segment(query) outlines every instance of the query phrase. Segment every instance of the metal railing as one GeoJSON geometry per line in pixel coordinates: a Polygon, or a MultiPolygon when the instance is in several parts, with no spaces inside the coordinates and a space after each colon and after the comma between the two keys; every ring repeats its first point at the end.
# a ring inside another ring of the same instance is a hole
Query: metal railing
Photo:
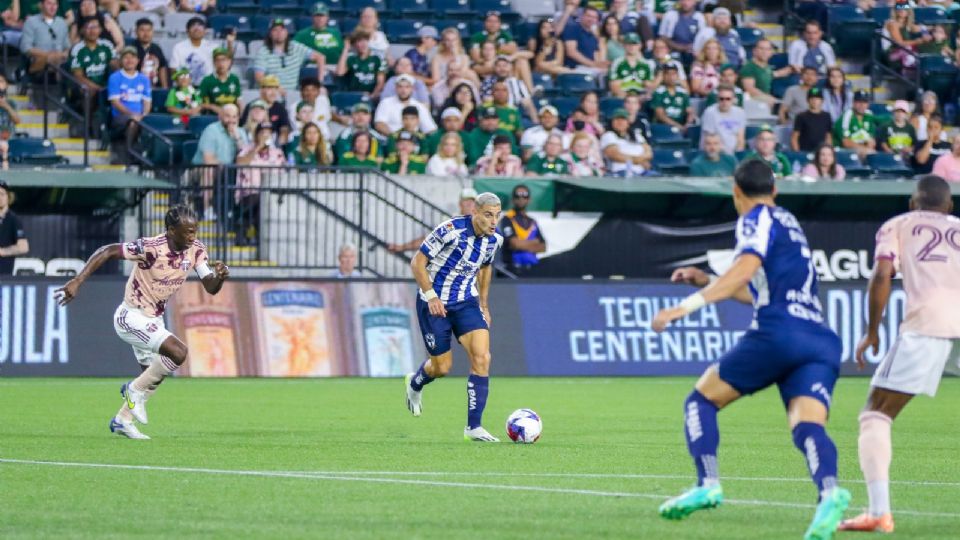
{"type": "Polygon", "coordinates": [[[920,55],[909,48],[902,46],[883,34],[882,30],[876,30],[871,45],[871,72],[870,99],[874,101],[874,88],[878,81],[882,81],[884,77],[891,77],[907,85],[914,92],[922,87],[920,55]],[[883,45],[884,41],[888,42],[891,49],[904,52],[907,56],[914,59],[914,70],[913,77],[909,78],[896,69],[892,68],[884,62],[884,54],[883,45]]]}
{"type": "Polygon", "coordinates": [[[89,167],[89,152],[90,130],[92,118],[91,104],[92,100],[91,90],[84,85],[75,77],[60,66],[47,64],[43,72],[41,96],[41,105],[43,112],[43,139],[49,139],[49,114],[51,104],[56,107],[59,111],[71,119],[80,123],[83,130],[83,167],[89,167]],[[82,103],[81,111],[75,110],[68,102],[65,91],[59,95],[51,93],[50,82],[50,74],[60,80],[64,90],[72,90],[80,92],[82,103]]]}

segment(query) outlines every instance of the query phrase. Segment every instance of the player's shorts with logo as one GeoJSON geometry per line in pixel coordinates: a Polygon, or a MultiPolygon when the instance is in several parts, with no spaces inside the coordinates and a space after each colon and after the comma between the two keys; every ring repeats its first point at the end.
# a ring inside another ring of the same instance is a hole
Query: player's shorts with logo
{"type": "Polygon", "coordinates": [[[148,366],[158,356],[162,343],[172,334],[166,329],[163,317],[148,317],[140,310],[123,303],[116,310],[114,316],[114,325],[117,335],[124,341],[133,347],[137,360],[141,365],[148,366]]]}
{"type": "Polygon", "coordinates": [[[826,327],[805,323],[801,325],[778,325],[778,330],[761,329],[748,331],[733,348],[719,359],[719,377],[744,395],[749,395],[774,384],[778,386],[785,407],[794,397],[807,396],[819,400],[829,409],[833,390],[839,373],[842,350],[842,344],[838,336],[826,327]]]}
{"type": "Polygon", "coordinates": [[[476,297],[461,302],[445,305],[446,317],[438,317],[430,314],[428,304],[418,297],[417,302],[417,314],[420,328],[428,353],[432,356],[438,356],[449,351],[452,345],[451,334],[458,339],[462,336],[474,330],[489,328],[485,320],[476,297]]]}
{"type": "Polygon", "coordinates": [[[960,374],[960,339],[955,339],[926,336],[912,332],[903,332],[896,340],[881,362],[877,367],[871,382],[872,386],[883,388],[903,393],[935,395],[944,371],[948,370],[956,374],[960,374]]]}

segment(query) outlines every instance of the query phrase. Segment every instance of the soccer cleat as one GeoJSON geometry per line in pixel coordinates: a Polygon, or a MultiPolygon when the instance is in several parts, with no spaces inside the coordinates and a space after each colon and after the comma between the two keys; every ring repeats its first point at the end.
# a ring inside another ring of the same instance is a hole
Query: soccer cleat
{"type": "Polygon", "coordinates": [[[130,383],[125,383],[121,388],[121,394],[125,401],[128,408],[136,419],[140,422],[144,424],[148,423],[147,413],[145,407],[146,397],[146,393],[137,391],[133,389],[130,383]]]}
{"type": "Polygon", "coordinates": [[[845,489],[837,487],[829,491],[828,495],[822,498],[817,508],[814,518],[804,536],[804,540],[831,540],[836,531],[851,498],[850,492],[845,489]]]}
{"type": "Polygon", "coordinates": [[[411,386],[411,382],[415,374],[413,373],[408,373],[405,378],[405,383],[406,403],[409,410],[416,417],[420,417],[422,410],[422,392],[415,391],[411,386]]]}
{"type": "Polygon", "coordinates": [[[500,442],[498,438],[495,437],[482,427],[478,427],[471,429],[469,427],[465,427],[464,432],[464,440],[480,442],[500,442]]]}
{"type": "Polygon", "coordinates": [[[140,432],[134,423],[132,422],[125,423],[119,420],[115,416],[111,420],[109,428],[112,433],[132,439],[149,440],[150,437],[140,432]]]}
{"type": "Polygon", "coordinates": [[[838,525],[837,530],[846,531],[871,532],[894,533],[894,521],[891,513],[886,513],[878,517],[870,515],[866,512],[856,517],[845,520],[838,525]]]}
{"type": "Polygon", "coordinates": [[[659,511],[662,518],[677,520],[683,519],[698,510],[714,508],[720,505],[723,501],[723,491],[721,486],[717,484],[712,486],[696,486],[676,497],[669,499],[660,506],[659,511]]]}

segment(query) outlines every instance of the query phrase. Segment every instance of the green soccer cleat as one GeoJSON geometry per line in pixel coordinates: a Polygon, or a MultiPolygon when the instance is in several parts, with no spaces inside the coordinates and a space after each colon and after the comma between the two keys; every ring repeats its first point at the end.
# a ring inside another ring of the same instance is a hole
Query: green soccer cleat
{"type": "Polygon", "coordinates": [[[850,492],[845,489],[837,487],[831,490],[828,496],[823,497],[817,508],[814,518],[804,536],[804,540],[831,540],[847,508],[851,498],[850,492]]]}
{"type": "Polygon", "coordinates": [[[723,493],[722,488],[719,484],[710,487],[700,486],[694,487],[680,495],[668,500],[660,506],[659,513],[663,518],[675,520],[683,519],[697,510],[715,508],[723,502],[723,493]]]}

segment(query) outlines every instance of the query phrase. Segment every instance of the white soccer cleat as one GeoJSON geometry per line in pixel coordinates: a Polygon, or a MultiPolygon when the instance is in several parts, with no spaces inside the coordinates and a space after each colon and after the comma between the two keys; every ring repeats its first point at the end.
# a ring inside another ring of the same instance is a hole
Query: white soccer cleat
{"type": "Polygon", "coordinates": [[[125,423],[121,421],[116,417],[112,418],[109,426],[112,433],[132,439],[147,440],[151,438],[139,431],[139,430],[133,422],[129,422],[125,423]]]}
{"type": "Polygon", "coordinates": [[[477,427],[473,429],[469,429],[469,427],[465,427],[464,432],[464,439],[469,441],[484,442],[500,442],[499,439],[495,437],[482,427],[477,427]]]}
{"type": "Polygon", "coordinates": [[[415,391],[411,386],[411,382],[415,374],[410,372],[405,378],[406,405],[414,417],[420,417],[422,410],[422,392],[415,391]]]}
{"type": "Polygon", "coordinates": [[[132,387],[131,383],[125,383],[121,389],[121,394],[125,401],[128,408],[131,412],[135,419],[144,424],[148,424],[148,419],[145,405],[147,398],[146,393],[137,391],[132,387]]]}

